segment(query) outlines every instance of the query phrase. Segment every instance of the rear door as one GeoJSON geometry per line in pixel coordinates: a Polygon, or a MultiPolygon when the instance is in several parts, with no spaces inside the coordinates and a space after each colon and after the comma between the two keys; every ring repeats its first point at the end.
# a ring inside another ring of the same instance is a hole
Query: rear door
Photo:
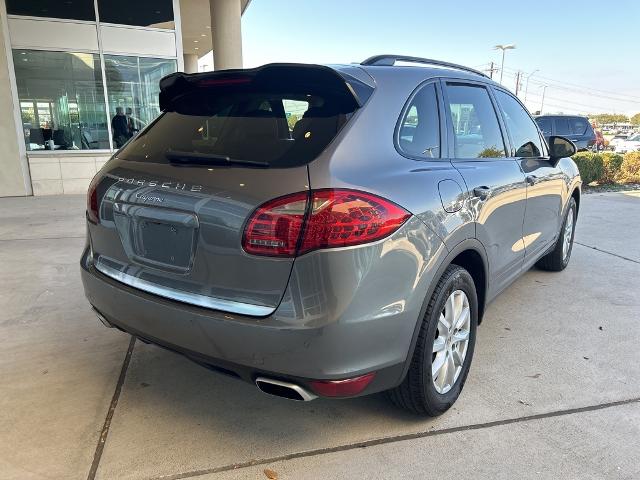
{"type": "Polygon", "coordinates": [[[501,123],[488,88],[481,83],[451,81],[445,82],[445,103],[450,142],[449,149],[454,165],[463,176],[472,199],[472,207],[475,214],[476,236],[485,247],[489,260],[491,295],[496,294],[512,281],[520,272],[524,257],[524,247],[522,241],[522,225],[525,211],[526,191],[523,174],[518,163],[507,156],[506,141],[502,134],[501,123]]]}
{"type": "MultiPolygon", "coordinates": [[[[248,218],[260,204],[281,196],[309,190],[307,165],[327,146],[360,103],[351,85],[335,71],[326,67],[275,65],[253,70],[191,75],[177,74],[162,81],[161,102],[164,112],[154,123],[116,153],[94,180],[99,208],[99,222],[88,224],[96,269],[116,280],[151,293],[187,303],[247,315],[268,315],[276,308],[285,290],[293,263],[292,258],[249,255],[242,248],[243,231],[248,218]]],[[[299,215],[304,215],[305,202],[301,202],[299,215]]]]}
{"type": "Polygon", "coordinates": [[[523,226],[523,244],[525,251],[525,263],[535,260],[545,250],[550,246],[559,230],[559,221],[561,214],[563,179],[563,173],[557,165],[549,159],[536,124],[519,101],[509,93],[503,90],[494,88],[496,98],[508,132],[511,146],[510,156],[519,164],[525,176],[526,186],[526,209],[523,226]]]}

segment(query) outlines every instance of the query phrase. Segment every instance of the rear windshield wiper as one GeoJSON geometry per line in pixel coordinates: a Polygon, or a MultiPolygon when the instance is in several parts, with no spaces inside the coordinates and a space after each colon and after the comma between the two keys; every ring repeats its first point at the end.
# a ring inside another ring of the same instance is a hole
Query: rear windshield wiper
{"type": "Polygon", "coordinates": [[[165,152],[165,156],[173,165],[200,165],[204,166],[213,165],[240,165],[264,168],[269,167],[269,164],[265,162],[239,159],[235,159],[228,156],[216,154],[170,150],[165,152]]]}

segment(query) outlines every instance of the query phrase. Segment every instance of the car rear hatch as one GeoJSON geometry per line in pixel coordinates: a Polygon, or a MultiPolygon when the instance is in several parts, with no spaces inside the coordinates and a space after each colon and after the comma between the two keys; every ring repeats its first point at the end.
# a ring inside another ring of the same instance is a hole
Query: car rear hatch
{"type": "Polygon", "coordinates": [[[160,106],[163,113],[149,126],[117,152],[92,181],[88,198],[89,229],[94,265],[101,273],[130,286],[177,301],[240,314],[262,316],[272,313],[283,297],[294,259],[251,255],[242,249],[243,230],[248,218],[260,204],[277,197],[309,189],[307,164],[322,152],[361,104],[372,89],[349,75],[328,67],[313,65],[274,64],[255,69],[196,74],[173,74],[161,80],[160,106]]]}

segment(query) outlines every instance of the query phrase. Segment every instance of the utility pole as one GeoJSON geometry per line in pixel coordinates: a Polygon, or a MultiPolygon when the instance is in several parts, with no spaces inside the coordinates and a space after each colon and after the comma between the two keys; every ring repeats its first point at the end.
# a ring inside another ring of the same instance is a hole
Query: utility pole
{"type": "Polygon", "coordinates": [[[545,85],[542,86],[543,89],[541,102],[540,113],[541,115],[543,112],[544,102],[546,90],[546,88],[549,86],[545,84],[545,85]]]}
{"type": "Polygon", "coordinates": [[[527,79],[526,83],[525,92],[524,102],[526,103],[528,90],[529,82],[530,78],[536,73],[539,72],[539,69],[536,69],[528,75],[527,74],[527,79]]]}
{"type": "Polygon", "coordinates": [[[516,97],[518,96],[520,81],[522,72],[520,71],[518,71],[516,75],[515,92],[516,97]]]}
{"type": "Polygon", "coordinates": [[[498,68],[494,66],[494,62],[492,60],[490,63],[490,68],[487,70],[485,71],[489,72],[491,80],[492,78],[493,80],[493,75],[498,69],[498,68]]]}

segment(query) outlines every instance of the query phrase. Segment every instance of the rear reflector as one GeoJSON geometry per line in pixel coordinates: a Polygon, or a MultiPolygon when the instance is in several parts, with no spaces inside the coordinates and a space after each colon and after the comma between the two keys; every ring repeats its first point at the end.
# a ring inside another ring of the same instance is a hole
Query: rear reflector
{"type": "Polygon", "coordinates": [[[88,188],[87,195],[87,216],[90,221],[94,223],[99,223],[99,217],[98,206],[97,191],[98,179],[99,175],[95,175],[88,188]]]}
{"type": "Polygon", "coordinates": [[[339,189],[325,189],[309,192],[301,192],[276,199],[265,203],[253,213],[246,225],[243,238],[243,248],[249,253],[257,255],[278,256],[293,256],[319,249],[344,247],[372,242],[384,238],[397,230],[412,214],[392,202],[372,194],[353,190],[339,189]]]}
{"type": "Polygon", "coordinates": [[[353,378],[341,380],[321,380],[311,381],[309,384],[315,393],[321,396],[330,397],[340,397],[351,396],[359,394],[368,386],[375,376],[375,371],[361,376],[353,378]]]}

